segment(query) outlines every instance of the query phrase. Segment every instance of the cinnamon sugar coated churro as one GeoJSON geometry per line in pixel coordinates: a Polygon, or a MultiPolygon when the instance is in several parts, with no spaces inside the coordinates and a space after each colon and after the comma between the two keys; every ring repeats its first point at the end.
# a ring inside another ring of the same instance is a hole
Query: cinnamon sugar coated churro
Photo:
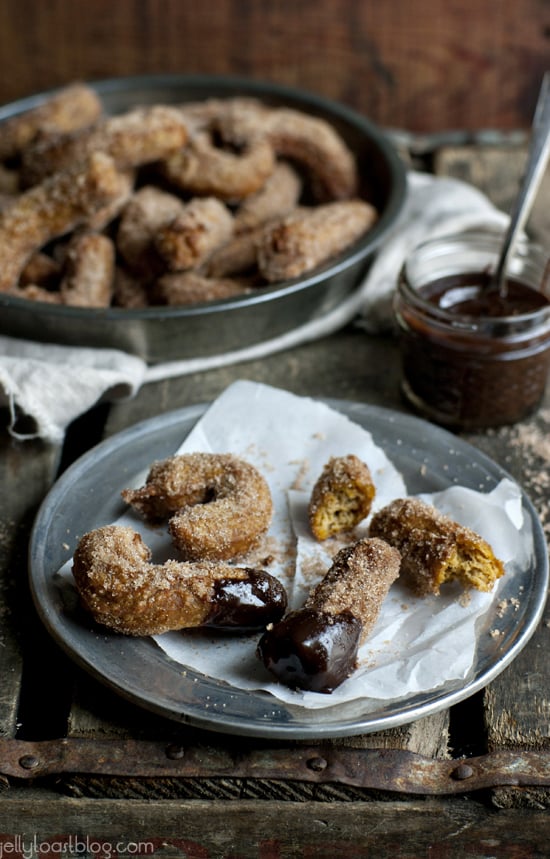
{"type": "Polygon", "coordinates": [[[148,521],[169,520],[169,528],[174,544],[185,559],[227,559],[241,555],[250,549],[269,526],[272,514],[272,501],[269,487],[263,476],[253,465],[231,454],[197,453],[177,455],[155,463],[151,467],[144,486],[135,490],[129,489],[122,492],[122,498],[148,521]]]}
{"type": "Polygon", "coordinates": [[[64,88],[35,107],[8,119],[0,123],[0,160],[11,158],[24,150],[41,134],[70,133],[92,125],[102,113],[101,101],[95,91],[85,84],[75,83],[64,88]]]}
{"type": "Polygon", "coordinates": [[[333,457],[328,461],[313,488],[308,507],[308,517],[311,530],[316,539],[324,540],[333,535],[352,529],[367,517],[370,511],[375,494],[375,488],[370,471],[367,465],[354,455],[333,457]]]}
{"type": "Polygon", "coordinates": [[[123,183],[112,159],[103,153],[97,151],[86,161],[65,172],[55,174],[41,184],[18,196],[10,206],[0,212],[0,292],[15,289],[20,275],[26,263],[33,253],[39,250],[51,240],[72,230],[100,208],[119,196],[123,188],[123,183]]]}
{"type": "Polygon", "coordinates": [[[161,305],[186,305],[246,294],[308,273],[336,257],[373,226],[378,215],[371,203],[362,198],[356,157],[337,128],[324,119],[290,107],[271,105],[253,97],[210,98],[199,102],[136,105],[114,116],[106,115],[100,98],[92,87],[78,82],[44,98],[44,102],[0,124],[0,290],[35,301],[97,307],[97,293],[66,287],[74,276],[65,246],[76,228],[104,235],[114,243],[115,267],[108,294],[111,306],[130,309],[161,305]],[[56,263],[57,277],[36,282],[23,272],[31,255],[42,252],[56,263]],[[196,277],[171,282],[171,273],[190,272],[196,277]],[[104,176],[98,176],[98,159],[102,159],[104,176]]]}
{"type": "Polygon", "coordinates": [[[338,254],[364,233],[376,221],[376,213],[373,207],[359,199],[330,203],[314,208],[301,208],[265,230],[258,248],[258,263],[260,271],[269,283],[295,278],[315,268],[338,254]]]}
{"type": "Polygon", "coordinates": [[[203,561],[192,563],[169,560],[162,564],[152,564],[150,551],[139,534],[130,527],[111,525],[91,531],[82,537],[74,554],[72,571],[82,603],[97,622],[123,634],[135,636],[157,635],[168,631],[206,627],[242,631],[260,629],[280,618],[286,607],[286,593],[278,580],[264,571],[203,561]]]}
{"type": "Polygon", "coordinates": [[[281,682],[290,687],[329,694],[352,674],[357,666],[357,654],[359,646],[364,643],[376,623],[384,600],[392,584],[399,575],[400,557],[399,552],[380,539],[368,538],[342,549],[337,553],[329,570],[307,599],[302,608],[294,611],[266,630],[258,644],[258,655],[268,670],[281,682]]]}
{"type": "Polygon", "coordinates": [[[439,594],[441,586],[446,582],[457,581],[466,588],[472,588],[482,591],[491,591],[496,581],[504,574],[504,567],[487,542],[471,529],[463,526],[441,513],[434,507],[416,498],[406,498],[393,501],[374,515],[369,526],[369,534],[385,540],[398,549],[402,556],[402,577],[418,595],[439,594]]]}

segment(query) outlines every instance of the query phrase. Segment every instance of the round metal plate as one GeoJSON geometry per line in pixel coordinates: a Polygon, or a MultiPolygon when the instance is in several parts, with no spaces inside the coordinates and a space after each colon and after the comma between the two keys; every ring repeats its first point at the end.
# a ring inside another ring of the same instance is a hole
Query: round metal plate
{"type": "MultiPolygon", "coordinates": [[[[152,460],[171,456],[206,409],[204,404],[172,412],[136,425],[94,448],[66,471],[47,496],[36,518],[30,549],[30,584],[37,610],[51,635],[77,663],[112,689],[137,704],[166,717],[216,731],[272,738],[322,738],[373,732],[406,723],[448,707],[476,692],[500,673],[522,649],[534,631],[544,608],[548,583],[548,555],[543,530],[529,498],[522,492],[524,514],[532,528],[533,546],[525,565],[506,581],[502,596],[518,605],[518,610],[498,618],[496,606],[490,608],[478,631],[479,638],[473,673],[468,681],[399,700],[389,700],[375,710],[362,711],[360,701],[313,710],[281,704],[267,693],[244,691],[186,669],[170,660],[151,639],[136,639],[100,631],[80,612],[73,587],[60,588],[56,573],[71,556],[82,533],[116,520],[125,509],[119,493],[137,473],[148,468],[152,460]],[[501,632],[496,638],[488,634],[496,626],[501,632]]],[[[401,472],[411,494],[438,491],[455,484],[490,492],[507,474],[498,464],[464,441],[425,421],[380,408],[341,400],[327,400],[328,404],[371,432],[374,439],[401,472]]]]}
{"type": "MultiPolygon", "coordinates": [[[[361,193],[377,207],[380,217],[372,229],[346,252],[309,276],[260,289],[249,295],[187,307],[154,307],[142,309],[87,309],[34,302],[0,293],[0,333],[34,340],[80,346],[118,348],[139,356],[150,363],[220,354],[260,343],[293,330],[314,319],[324,317],[355,289],[377,248],[401,211],[405,193],[405,168],[384,132],[366,118],[344,106],[306,92],[278,85],[234,77],[159,75],[104,80],[93,84],[110,115],[120,113],[139,105],[180,103],[214,97],[253,96],[275,106],[283,105],[315,115],[328,121],[338,130],[356,156],[362,183],[361,193]]],[[[37,105],[51,93],[43,93],[0,108],[0,122],[37,105]]]]}

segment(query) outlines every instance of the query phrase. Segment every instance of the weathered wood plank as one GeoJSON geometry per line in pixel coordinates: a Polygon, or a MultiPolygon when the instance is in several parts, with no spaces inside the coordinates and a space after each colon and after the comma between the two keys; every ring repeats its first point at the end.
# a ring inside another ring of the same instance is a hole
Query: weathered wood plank
{"type": "Polygon", "coordinates": [[[0,432],[0,525],[0,675],[2,679],[0,686],[0,736],[13,737],[17,729],[17,718],[23,674],[23,634],[28,632],[29,611],[27,585],[27,561],[26,556],[29,532],[35,512],[54,479],[59,453],[57,449],[34,441],[18,442],[9,437],[6,432],[0,432]]]}
{"type": "Polygon", "coordinates": [[[515,810],[502,813],[489,810],[475,800],[373,803],[349,802],[320,803],[252,801],[228,802],[166,800],[156,801],[77,800],[64,798],[44,801],[33,796],[28,798],[4,799],[0,807],[0,828],[4,845],[17,834],[26,848],[44,842],[42,853],[53,852],[52,844],[81,845],[80,853],[100,842],[123,859],[132,856],[215,859],[230,856],[236,859],[278,859],[285,856],[301,859],[314,855],[323,859],[375,856],[379,859],[393,859],[397,856],[417,857],[430,856],[446,859],[462,856],[537,857],[548,856],[549,822],[545,812],[515,810]]]}
{"type": "Polygon", "coordinates": [[[73,80],[149,73],[238,74],[306,88],[351,105],[382,125],[418,131],[464,128],[512,128],[529,126],[541,76],[548,65],[549,8],[538,0],[504,4],[498,0],[477,3],[465,0],[444,4],[431,0],[417,0],[412,17],[409,0],[386,0],[384,4],[357,3],[353,0],[318,0],[314,3],[216,0],[215,8],[186,0],[99,0],[87,4],[66,0],[38,4],[32,0],[5,0],[0,6],[0,51],[3,73],[0,77],[0,103],[73,80]]]}

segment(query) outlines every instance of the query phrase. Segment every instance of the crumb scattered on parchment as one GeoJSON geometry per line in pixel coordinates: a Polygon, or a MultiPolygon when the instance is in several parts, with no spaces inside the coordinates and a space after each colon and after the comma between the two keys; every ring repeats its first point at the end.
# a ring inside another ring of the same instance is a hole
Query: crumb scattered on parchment
{"type": "Polygon", "coordinates": [[[296,491],[301,491],[304,479],[307,473],[309,466],[309,460],[298,460],[291,463],[292,464],[297,464],[300,466],[298,470],[295,478],[290,488],[296,491]]]}

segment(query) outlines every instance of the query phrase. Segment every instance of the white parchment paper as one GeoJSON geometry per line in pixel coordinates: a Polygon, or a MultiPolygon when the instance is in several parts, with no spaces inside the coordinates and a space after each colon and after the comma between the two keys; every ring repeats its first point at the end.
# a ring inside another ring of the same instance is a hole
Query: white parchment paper
{"type": "MultiPolygon", "coordinates": [[[[267,537],[246,562],[260,565],[269,557],[268,571],[280,577],[288,591],[290,606],[301,605],[308,590],[323,576],[340,544],[332,539],[321,545],[310,537],[306,515],[310,492],[329,457],[354,453],[369,465],[377,489],[373,511],[408,493],[402,476],[374,441],[368,431],[323,403],[258,383],[239,381],[227,388],[210,407],[175,453],[197,451],[232,452],[257,466],[269,482],[274,504],[274,517],[267,537]]],[[[259,635],[229,636],[198,631],[165,633],[154,640],[173,661],[241,689],[267,691],[281,701],[312,709],[330,707],[342,702],[395,700],[466,679],[474,663],[476,647],[476,625],[498,594],[498,586],[489,594],[472,591],[465,600],[459,586],[446,586],[441,597],[416,598],[397,580],[384,603],[376,627],[359,654],[359,669],[330,695],[291,690],[273,680],[255,654],[259,635]]],[[[488,495],[460,486],[422,497],[487,539],[512,576],[514,565],[523,562],[533,542],[523,523],[521,493],[517,484],[505,479],[488,495]]],[[[141,532],[157,563],[174,554],[166,529],[151,529],[130,510],[120,521],[141,532]]],[[[134,486],[141,486],[146,474],[135,476],[134,486]]],[[[358,533],[366,531],[368,520],[358,533]]]]}

